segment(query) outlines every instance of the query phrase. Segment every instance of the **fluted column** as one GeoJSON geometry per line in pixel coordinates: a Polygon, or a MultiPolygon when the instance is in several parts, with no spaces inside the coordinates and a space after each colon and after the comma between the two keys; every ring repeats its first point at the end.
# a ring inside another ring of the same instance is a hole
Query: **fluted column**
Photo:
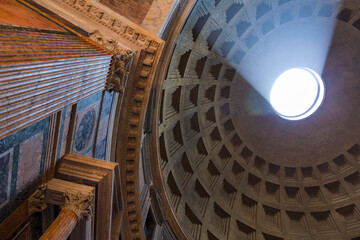
{"type": "Polygon", "coordinates": [[[55,220],[42,236],[40,239],[44,240],[47,239],[56,239],[58,240],[63,239],[67,239],[75,227],[78,221],[78,217],[77,216],[73,211],[67,210],[61,210],[58,216],[55,220]]]}
{"type": "Polygon", "coordinates": [[[75,227],[78,222],[83,218],[89,219],[91,215],[91,207],[92,203],[93,195],[85,195],[87,194],[65,192],[64,195],[65,199],[65,203],[57,218],[55,220],[42,236],[39,240],[45,240],[49,239],[54,240],[63,240],[67,239],[75,227]]]}

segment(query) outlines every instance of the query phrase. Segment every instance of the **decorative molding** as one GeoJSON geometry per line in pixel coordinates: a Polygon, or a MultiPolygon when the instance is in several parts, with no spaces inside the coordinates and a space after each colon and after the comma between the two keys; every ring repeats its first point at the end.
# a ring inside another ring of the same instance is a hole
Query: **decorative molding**
{"type": "Polygon", "coordinates": [[[72,211],[76,214],[79,219],[83,219],[84,218],[88,220],[91,218],[92,214],[91,207],[92,209],[92,201],[94,194],[84,194],[80,192],[76,193],[71,193],[73,192],[66,191],[64,194],[65,202],[62,208],[62,210],[68,210],[72,211]]]}
{"type": "Polygon", "coordinates": [[[91,169],[84,167],[82,167],[67,163],[61,163],[59,170],[61,173],[66,174],[63,169],[66,169],[68,172],[70,168],[72,171],[73,172],[80,172],[83,174],[95,175],[103,177],[104,177],[108,174],[106,172],[97,170],[91,169]]]}
{"type": "Polygon", "coordinates": [[[142,226],[141,221],[141,213],[139,200],[134,196],[138,196],[139,192],[138,186],[140,153],[142,136],[142,131],[145,113],[146,109],[151,85],[153,80],[153,76],[162,47],[157,44],[151,44],[150,47],[142,51],[140,57],[138,65],[137,75],[134,80],[134,84],[129,92],[128,105],[125,115],[125,124],[124,128],[119,130],[119,134],[126,132],[128,133],[124,143],[119,149],[122,152],[117,154],[117,162],[121,162],[123,166],[123,176],[125,180],[123,184],[124,189],[125,208],[127,210],[129,221],[130,232],[132,239],[141,239],[140,231],[144,231],[138,226],[142,226]],[[123,160],[119,159],[120,155],[123,160]]]}
{"type": "Polygon", "coordinates": [[[28,200],[28,216],[29,216],[36,212],[40,212],[47,208],[47,206],[45,200],[45,192],[47,188],[47,185],[45,184],[41,184],[32,195],[28,200]]]}
{"type": "Polygon", "coordinates": [[[123,54],[114,56],[114,67],[110,81],[110,82],[107,86],[107,90],[112,89],[116,92],[124,92],[126,85],[131,66],[132,64],[134,53],[130,51],[125,51],[123,54]]]}
{"type": "Polygon", "coordinates": [[[112,39],[108,40],[103,37],[97,29],[89,34],[90,39],[98,43],[112,52],[114,55],[113,57],[112,72],[109,76],[109,80],[106,87],[106,90],[114,90],[115,92],[119,92],[123,93],[125,89],[127,81],[129,75],[133,60],[134,56],[134,52],[122,48],[118,42],[112,39]]]}
{"type": "Polygon", "coordinates": [[[81,192],[84,195],[90,195],[95,192],[95,188],[93,187],[68,181],[66,181],[56,178],[54,178],[48,182],[47,187],[45,199],[46,203],[62,206],[64,205],[65,199],[64,193],[68,191],[72,191],[70,192],[75,193],[81,192]]]}
{"type": "Polygon", "coordinates": [[[146,34],[141,31],[138,31],[139,26],[133,27],[128,24],[123,20],[118,17],[114,16],[103,9],[101,9],[100,4],[97,6],[89,1],[87,0],[60,0],[68,5],[76,9],[85,15],[115,32],[129,41],[137,45],[138,47],[143,48],[151,45],[154,40],[153,37],[146,34]]]}
{"type": "Polygon", "coordinates": [[[113,54],[118,55],[122,55],[126,50],[121,47],[119,43],[116,40],[112,39],[107,39],[98,31],[100,30],[95,30],[89,33],[89,38],[95,42],[101,45],[111,51],[113,54]]]}

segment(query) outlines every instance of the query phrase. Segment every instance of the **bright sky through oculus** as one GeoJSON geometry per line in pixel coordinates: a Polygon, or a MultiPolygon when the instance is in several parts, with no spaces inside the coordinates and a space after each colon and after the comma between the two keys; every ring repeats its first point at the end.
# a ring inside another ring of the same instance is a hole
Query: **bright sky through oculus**
{"type": "Polygon", "coordinates": [[[321,104],[324,97],[324,85],[320,76],[315,72],[307,68],[293,68],[282,73],[273,84],[270,95],[270,102],[277,114],[282,117],[289,120],[299,120],[308,117],[316,111],[321,104]]]}

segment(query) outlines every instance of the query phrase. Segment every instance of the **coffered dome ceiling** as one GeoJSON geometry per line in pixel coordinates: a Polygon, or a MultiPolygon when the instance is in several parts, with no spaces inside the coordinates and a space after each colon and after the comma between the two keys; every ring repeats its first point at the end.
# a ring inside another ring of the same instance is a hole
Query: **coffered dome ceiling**
{"type": "Polygon", "coordinates": [[[360,78],[360,1],[317,0],[199,0],[193,10],[177,42],[163,87],[159,131],[159,148],[162,172],[169,199],[179,222],[189,238],[201,239],[360,239],[360,177],[359,173],[360,151],[360,78]],[[271,85],[279,74],[291,67],[310,67],[322,75],[326,89],[325,101],[318,111],[308,119],[297,121],[288,121],[277,116],[268,102],[271,85]]]}

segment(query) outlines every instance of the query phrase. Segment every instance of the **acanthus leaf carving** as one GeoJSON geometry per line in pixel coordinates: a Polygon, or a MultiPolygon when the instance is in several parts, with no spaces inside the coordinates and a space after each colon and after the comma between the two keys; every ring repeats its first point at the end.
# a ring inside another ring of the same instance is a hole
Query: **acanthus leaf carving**
{"type": "Polygon", "coordinates": [[[69,210],[75,213],[79,219],[90,219],[92,215],[92,208],[93,198],[94,194],[82,194],[81,192],[75,193],[73,193],[69,191],[65,191],[64,195],[65,201],[64,206],[63,204],[62,210],[69,210]]]}

